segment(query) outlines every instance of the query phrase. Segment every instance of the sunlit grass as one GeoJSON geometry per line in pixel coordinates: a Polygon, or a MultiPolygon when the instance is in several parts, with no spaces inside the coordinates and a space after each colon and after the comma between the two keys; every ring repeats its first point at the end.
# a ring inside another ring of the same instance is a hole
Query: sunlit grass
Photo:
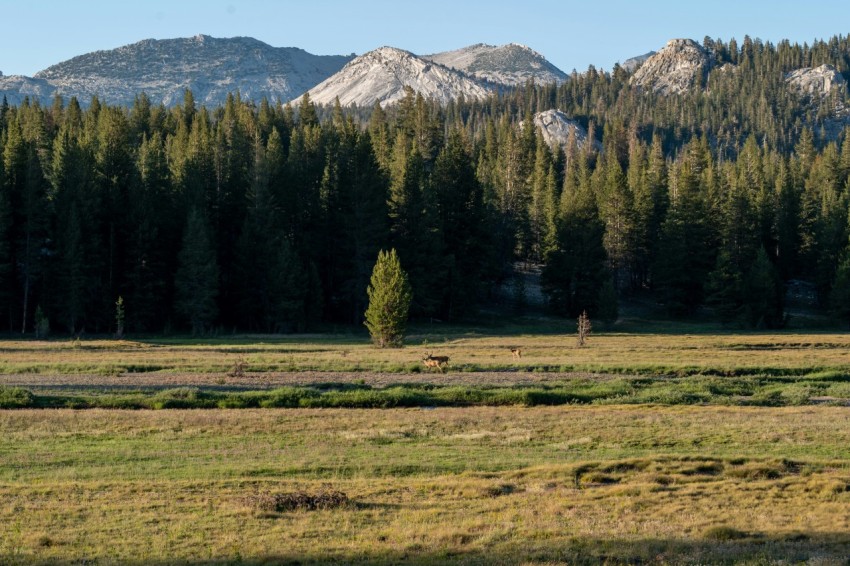
{"type": "Polygon", "coordinates": [[[633,561],[651,562],[804,560],[841,561],[850,549],[850,418],[844,408],[608,407],[232,411],[0,411],[0,561],[4,563],[133,563],[298,561],[303,562],[432,563],[436,562],[495,563],[633,561]],[[271,513],[250,506],[251,493],[342,490],[352,504],[332,510],[271,513]]]}
{"type": "Polygon", "coordinates": [[[486,335],[453,332],[445,334],[416,334],[409,336],[405,349],[375,349],[363,335],[327,336],[313,335],[281,337],[266,336],[203,340],[177,339],[155,339],[140,341],[93,340],[89,341],[0,341],[0,374],[47,374],[51,373],[113,375],[144,372],[227,373],[239,359],[247,362],[248,372],[328,371],[405,373],[422,370],[420,359],[429,352],[450,356],[452,371],[518,370],[523,371],[580,371],[658,375],[662,374],[683,375],[701,373],[724,375],[794,373],[830,370],[850,371],[850,335],[835,333],[711,334],[650,334],[598,333],[591,336],[588,346],[578,349],[573,333],[549,334],[486,335]],[[513,359],[509,348],[522,347],[523,359],[513,359]]]}

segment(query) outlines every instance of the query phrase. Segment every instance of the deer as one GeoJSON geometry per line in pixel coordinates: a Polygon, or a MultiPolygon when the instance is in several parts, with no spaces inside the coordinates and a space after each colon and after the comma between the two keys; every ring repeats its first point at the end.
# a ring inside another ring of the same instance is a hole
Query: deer
{"type": "Polygon", "coordinates": [[[449,356],[434,356],[429,352],[426,357],[422,360],[426,367],[431,368],[435,367],[443,373],[444,371],[443,366],[449,366],[449,356]]]}
{"type": "Polygon", "coordinates": [[[514,358],[519,359],[520,359],[522,355],[522,351],[521,348],[516,347],[518,348],[510,348],[510,350],[514,358]]]}

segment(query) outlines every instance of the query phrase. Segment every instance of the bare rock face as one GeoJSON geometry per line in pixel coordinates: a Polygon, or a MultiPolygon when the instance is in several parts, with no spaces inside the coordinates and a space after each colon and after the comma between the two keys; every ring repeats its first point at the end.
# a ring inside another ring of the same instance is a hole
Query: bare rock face
{"type": "Polygon", "coordinates": [[[840,73],[831,65],[825,65],[814,68],[806,68],[798,69],[787,74],[785,79],[789,87],[793,90],[802,95],[808,95],[818,99],[826,96],[834,89],[846,87],[846,81],[840,73]]]}
{"type": "Polygon", "coordinates": [[[409,87],[429,99],[434,99],[444,104],[462,95],[468,98],[485,98],[493,89],[465,74],[419,57],[407,51],[390,47],[381,47],[356,58],[343,67],[340,71],[310,90],[309,94],[312,101],[321,104],[332,104],[337,97],[341,105],[371,106],[378,102],[383,105],[397,102],[405,97],[405,87],[409,87]]]}
{"type": "MultiPolygon", "coordinates": [[[[536,114],[533,118],[533,122],[540,131],[543,138],[546,143],[553,147],[558,146],[564,147],[568,144],[570,136],[574,135],[577,147],[581,150],[588,142],[588,131],[577,122],[569,118],[566,114],[559,110],[547,110],[536,114]]],[[[601,149],[597,142],[595,145],[596,149],[601,149]]]]}
{"type": "Polygon", "coordinates": [[[515,43],[498,46],[481,43],[456,50],[422,56],[423,59],[435,62],[450,68],[463,71],[477,78],[495,83],[513,86],[522,86],[529,80],[534,80],[538,84],[563,83],[569,77],[539,53],[526,46],[515,43]]]}
{"type": "Polygon", "coordinates": [[[709,70],[714,62],[713,58],[701,45],[690,39],[673,39],[667,43],[665,47],[650,57],[639,67],[630,80],[631,84],[637,88],[649,90],[663,95],[678,94],[688,92],[694,85],[699,74],[709,70]]]}

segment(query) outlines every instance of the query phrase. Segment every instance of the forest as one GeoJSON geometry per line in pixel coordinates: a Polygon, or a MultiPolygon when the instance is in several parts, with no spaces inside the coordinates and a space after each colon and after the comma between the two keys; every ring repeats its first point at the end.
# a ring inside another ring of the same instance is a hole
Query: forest
{"type": "Polygon", "coordinates": [[[139,94],[131,108],[57,98],[50,107],[29,101],[0,107],[0,330],[12,334],[150,332],[292,332],[320,329],[329,324],[362,326],[367,287],[379,250],[396,249],[413,288],[411,315],[414,320],[464,321],[491,307],[522,309],[524,291],[517,265],[538,265],[549,312],[573,318],[584,311],[603,320],[616,320],[619,300],[647,297],[672,317],[687,318],[706,311],[724,323],[753,328],[780,328],[787,322],[784,302],[789,281],[812,290],[812,305],[850,322],[850,254],[848,250],[848,195],[850,191],[850,132],[842,118],[849,106],[844,89],[820,100],[793,92],[784,81],[786,71],[828,63],[850,77],[850,39],[839,36],[809,45],[704,39],[718,66],[689,93],[665,97],[631,87],[626,70],[575,72],[563,85],[528,85],[481,100],[459,100],[442,107],[410,91],[397,106],[365,108],[318,107],[305,95],[298,104],[253,103],[233,93],[222,108],[199,107],[188,90],[181,105],[168,109],[139,94]],[[588,141],[550,148],[532,124],[533,114],[556,107],[588,129],[588,141]]]}

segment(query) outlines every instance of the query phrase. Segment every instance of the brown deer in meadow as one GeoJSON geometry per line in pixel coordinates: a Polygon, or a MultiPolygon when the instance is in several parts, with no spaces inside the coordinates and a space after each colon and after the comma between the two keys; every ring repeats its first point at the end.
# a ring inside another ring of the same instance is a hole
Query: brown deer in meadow
{"type": "Polygon", "coordinates": [[[430,352],[422,361],[426,367],[431,368],[435,367],[443,373],[443,366],[449,366],[449,356],[433,356],[430,352]]]}
{"type": "Polygon", "coordinates": [[[514,358],[519,359],[522,357],[522,352],[521,348],[511,348],[510,350],[514,358]]]}

